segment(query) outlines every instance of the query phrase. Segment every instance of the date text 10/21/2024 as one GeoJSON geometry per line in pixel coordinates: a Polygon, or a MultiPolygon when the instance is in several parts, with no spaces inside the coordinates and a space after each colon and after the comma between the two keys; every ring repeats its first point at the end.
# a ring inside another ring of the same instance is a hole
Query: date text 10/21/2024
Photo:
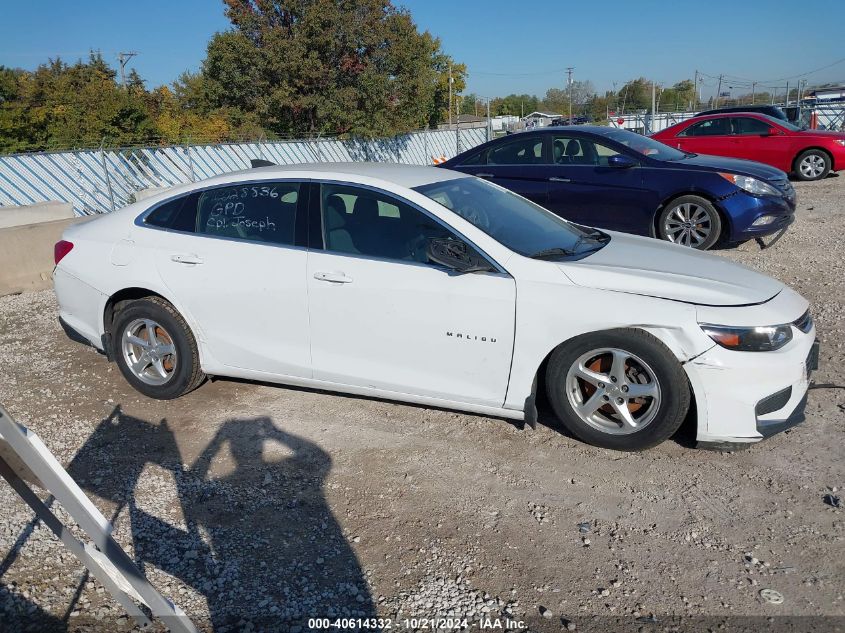
{"type": "Polygon", "coordinates": [[[526,628],[525,621],[507,618],[496,618],[484,617],[474,621],[464,618],[421,618],[406,618],[394,621],[390,618],[313,618],[308,620],[308,629],[313,630],[387,630],[391,629],[420,630],[507,630],[518,631],[526,628]]]}

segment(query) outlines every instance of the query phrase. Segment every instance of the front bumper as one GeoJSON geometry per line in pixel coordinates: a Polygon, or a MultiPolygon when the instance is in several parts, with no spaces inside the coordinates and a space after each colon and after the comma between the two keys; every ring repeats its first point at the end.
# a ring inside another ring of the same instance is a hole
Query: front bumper
{"type": "Polygon", "coordinates": [[[750,239],[767,236],[784,231],[794,222],[794,215],[796,202],[795,197],[753,196],[742,191],[722,200],[722,205],[731,222],[729,241],[734,242],[746,241],[750,239]],[[767,215],[774,216],[775,220],[761,226],[753,226],[753,222],[759,218],[767,215]]]}
{"type": "Polygon", "coordinates": [[[716,346],[684,365],[688,377],[695,393],[698,422],[697,440],[700,446],[721,449],[754,443],[793,427],[803,421],[809,383],[809,375],[817,357],[817,346],[815,342],[815,328],[808,333],[796,332],[792,341],[781,350],[770,352],[736,352],[716,346]]]}

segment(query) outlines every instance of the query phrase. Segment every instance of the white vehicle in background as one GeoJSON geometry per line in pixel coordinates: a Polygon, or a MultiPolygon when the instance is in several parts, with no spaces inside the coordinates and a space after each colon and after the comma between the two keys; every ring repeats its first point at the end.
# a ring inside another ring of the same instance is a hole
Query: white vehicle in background
{"type": "Polygon", "coordinates": [[[809,374],[816,362],[815,332],[806,301],[782,283],[714,256],[655,240],[577,226],[494,184],[445,169],[377,164],[324,164],[254,169],[183,186],[67,230],[56,248],[55,285],[62,323],[74,337],[85,339],[115,361],[132,387],[152,398],[174,399],[198,387],[208,375],[238,377],[404,401],[535,422],[537,394],[545,393],[562,425],[584,441],[613,449],[636,450],[654,446],[674,434],[690,411],[695,417],[698,442],[715,446],[752,443],[802,421],[809,374]]]}

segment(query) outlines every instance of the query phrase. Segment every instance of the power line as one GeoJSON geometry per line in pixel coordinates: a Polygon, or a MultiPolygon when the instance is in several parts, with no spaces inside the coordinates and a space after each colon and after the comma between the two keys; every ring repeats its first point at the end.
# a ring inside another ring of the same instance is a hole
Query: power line
{"type": "Polygon", "coordinates": [[[470,74],[496,76],[508,77],[525,76],[534,76],[554,74],[567,72],[568,68],[562,68],[553,70],[518,73],[510,73],[490,72],[474,70],[468,68],[467,71],[470,74]]]}
{"type": "MultiPolygon", "coordinates": [[[[791,79],[798,78],[813,74],[845,62],[845,57],[844,57],[829,64],[804,72],[779,78],[760,80],[754,80],[731,75],[723,75],[723,77],[728,78],[735,83],[738,82],[745,82],[749,84],[753,83],[762,84],[784,81],[791,79]]],[[[699,73],[713,79],[717,79],[717,77],[699,71],[699,73]]]]}

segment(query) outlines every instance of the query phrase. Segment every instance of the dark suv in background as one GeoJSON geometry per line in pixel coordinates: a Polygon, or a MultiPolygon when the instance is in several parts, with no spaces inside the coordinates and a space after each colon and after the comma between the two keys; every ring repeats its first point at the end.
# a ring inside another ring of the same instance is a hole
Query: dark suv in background
{"type": "MultiPolygon", "coordinates": [[[[797,123],[790,119],[787,114],[781,108],[771,105],[748,105],[746,106],[734,106],[712,109],[700,112],[695,116],[702,116],[716,114],[743,112],[757,113],[769,116],[783,121],[797,123]]],[[[791,110],[798,110],[795,108],[788,108],[791,110]]]]}

